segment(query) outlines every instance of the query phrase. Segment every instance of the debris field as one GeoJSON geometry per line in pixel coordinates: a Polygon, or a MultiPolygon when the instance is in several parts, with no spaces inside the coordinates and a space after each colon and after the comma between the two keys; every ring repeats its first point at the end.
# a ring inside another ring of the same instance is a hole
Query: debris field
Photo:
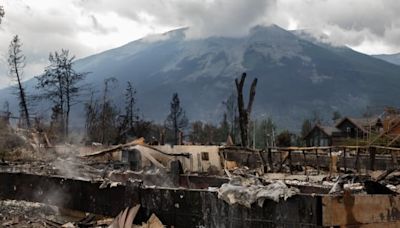
{"type": "Polygon", "coordinates": [[[381,153],[379,148],[353,147],[308,147],[268,148],[264,150],[256,150],[231,146],[189,146],[149,145],[140,139],[126,144],[108,147],[74,147],[67,145],[52,151],[56,156],[30,158],[6,159],[0,163],[0,227],[7,227],[276,227],[323,227],[356,225],[360,227],[400,227],[400,196],[400,172],[397,161],[397,150],[385,148],[385,153],[381,153]]]}

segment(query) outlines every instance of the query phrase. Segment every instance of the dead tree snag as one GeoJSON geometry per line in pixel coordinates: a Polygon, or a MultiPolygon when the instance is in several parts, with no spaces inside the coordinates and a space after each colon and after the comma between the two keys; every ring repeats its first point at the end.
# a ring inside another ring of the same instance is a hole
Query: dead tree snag
{"type": "Polygon", "coordinates": [[[244,82],[246,77],[246,73],[243,73],[240,80],[236,79],[235,80],[236,87],[237,91],[237,97],[239,116],[239,121],[241,140],[241,144],[243,147],[247,147],[249,145],[248,140],[249,142],[248,137],[249,119],[251,112],[256,92],[256,90],[257,78],[254,79],[251,85],[250,90],[249,101],[246,109],[245,106],[243,98],[243,90],[244,82]]]}

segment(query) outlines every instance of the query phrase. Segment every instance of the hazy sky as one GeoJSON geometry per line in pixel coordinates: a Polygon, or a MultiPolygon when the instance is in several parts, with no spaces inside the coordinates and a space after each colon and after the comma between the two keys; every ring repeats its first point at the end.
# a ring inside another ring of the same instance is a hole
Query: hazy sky
{"type": "Polygon", "coordinates": [[[23,50],[27,58],[27,65],[24,76],[28,78],[41,72],[47,63],[48,53],[63,48],[69,49],[79,58],[118,46],[147,35],[162,32],[181,27],[190,27],[188,36],[192,38],[206,37],[212,35],[237,36],[244,35],[250,27],[258,24],[267,25],[273,23],[287,29],[307,29],[316,34],[326,34],[333,43],[348,45],[358,51],[370,54],[400,52],[400,1],[396,0],[0,0],[0,5],[4,5],[5,16],[0,27],[0,87],[8,86],[6,58],[9,43],[13,35],[18,34],[23,42],[23,50]]]}

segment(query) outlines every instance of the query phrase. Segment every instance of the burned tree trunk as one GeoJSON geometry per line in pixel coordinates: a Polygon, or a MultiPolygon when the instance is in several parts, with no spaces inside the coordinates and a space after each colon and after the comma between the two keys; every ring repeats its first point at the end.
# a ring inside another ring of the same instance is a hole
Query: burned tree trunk
{"type": "MultiPolygon", "coordinates": [[[[28,109],[28,105],[26,93],[22,83],[22,73],[25,66],[25,57],[22,52],[21,48],[22,44],[18,36],[19,35],[15,35],[11,42],[9,46],[9,52],[8,61],[10,69],[10,74],[17,83],[16,87],[18,99],[19,99],[20,115],[25,121],[24,125],[28,128],[30,128],[30,118],[28,109]]],[[[0,6],[0,17],[1,15],[1,8],[0,6]]]]}
{"type": "Polygon", "coordinates": [[[235,80],[236,87],[237,91],[237,97],[239,116],[239,123],[241,139],[241,144],[243,147],[247,147],[249,145],[248,140],[248,133],[249,119],[252,108],[253,103],[254,101],[256,90],[257,78],[254,79],[251,85],[250,92],[249,101],[246,109],[245,106],[243,98],[243,90],[244,82],[246,77],[246,73],[243,73],[240,80],[236,79],[235,80]]]}

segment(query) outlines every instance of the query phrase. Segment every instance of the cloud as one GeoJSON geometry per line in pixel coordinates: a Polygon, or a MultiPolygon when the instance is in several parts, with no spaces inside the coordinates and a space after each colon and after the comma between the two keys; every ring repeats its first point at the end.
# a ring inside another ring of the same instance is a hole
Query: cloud
{"type": "Polygon", "coordinates": [[[93,31],[99,34],[108,34],[112,32],[116,32],[119,30],[115,27],[110,27],[110,28],[103,26],[100,22],[99,24],[97,17],[93,15],[89,15],[90,20],[91,18],[93,31]]]}
{"type": "Polygon", "coordinates": [[[235,36],[247,34],[249,27],[265,22],[263,19],[268,12],[269,7],[275,4],[275,1],[267,0],[238,1],[226,0],[206,0],[202,1],[194,0],[155,0],[151,1],[143,0],[132,1],[128,0],[109,1],[105,0],[83,0],[75,2],[75,4],[87,10],[91,10],[98,13],[112,12],[116,12],[120,15],[140,23],[179,27],[190,27],[189,36],[194,38],[205,37],[213,35],[235,36]]]}
{"type": "Polygon", "coordinates": [[[330,0],[308,0],[304,1],[290,0],[278,0],[273,14],[267,19],[284,27],[289,27],[289,23],[296,24],[296,28],[305,29],[311,29],[315,32],[322,32],[329,35],[331,41],[335,43],[345,44],[355,48],[361,51],[366,51],[369,53],[378,53],[383,51],[392,52],[400,52],[400,38],[399,34],[400,24],[400,1],[392,0],[377,1],[375,0],[350,0],[346,1],[330,0]]]}
{"type": "Polygon", "coordinates": [[[382,1],[370,0],[349,0],[345,1],[331,0],[254,0],[250,1],[242,0],[233,1],[229,0],[150,0],[116,0],[112,1],[104,0],[78,0],[74,2],[77,7],[96,13],[114,13],[141,24],[169,27],[191,27],[187,31],[189,37],[194,38],[205,37],[214,35],[219,36],[239,36],[247,33],[249,28],[258,24],[277,24],[287,29],[309,29],[317,35],[328,34],[331,42],[335,44],[343,44],[368,53],[393,52],[400,52],[400,4],[399,0],[386,0],[382,1]]]}
{"type": "MultiPolygon", "coordinates": [[[[48,64],[48,57],[49,53],[63,48],[68,49],[75,55],[80,58],[105,50],[119,46],[153,32],[154,34],[154,27],[150,29],[148,25],[140,25],[117,14],[117,12],[109,12],[92,14],[90,10],[77,6],[73,0],[66,1],[40,0],[33,1],[25,0],[7,0],[0,4],[4,6],[5,15],[0,26],[0,61],[3,62],[7,59],[8,47],[11,40],[15,33],[19,35],[23,44],[22,49],[27,61],[26,67],[24,71],[24,78],[28,79],[43,72],[44,67],[48,64]]],[[[0,89],[10,85],[8,74],[8,65],[3,63],[0,67],[0,89]]]]}

